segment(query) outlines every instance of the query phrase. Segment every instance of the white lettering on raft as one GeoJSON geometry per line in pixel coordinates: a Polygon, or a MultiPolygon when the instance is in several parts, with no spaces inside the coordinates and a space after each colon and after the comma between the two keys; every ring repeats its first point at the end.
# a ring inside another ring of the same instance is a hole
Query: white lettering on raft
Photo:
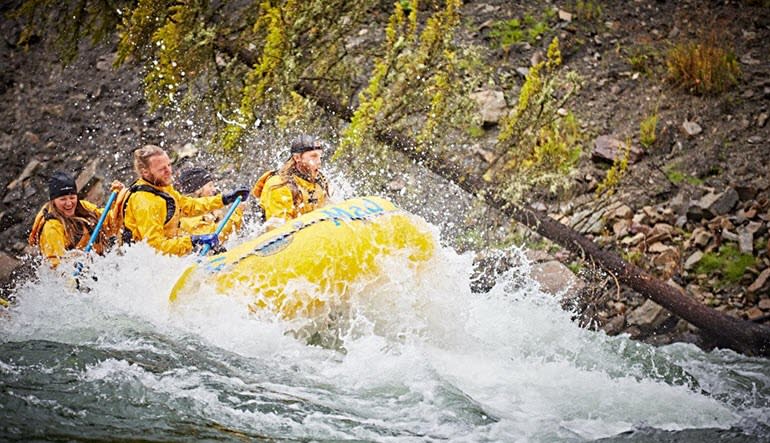
{"type": "Polygon", "coordinates": [[[364,197],[362,206],[352,205],[343,209],[343,208],[336,206],[321,210],[320,212],[334,220],[335,226],[339,226],[342,221],[350,221],[356,219],[362,219],[385,212],[385,209],[375,202],[364,197]]]}

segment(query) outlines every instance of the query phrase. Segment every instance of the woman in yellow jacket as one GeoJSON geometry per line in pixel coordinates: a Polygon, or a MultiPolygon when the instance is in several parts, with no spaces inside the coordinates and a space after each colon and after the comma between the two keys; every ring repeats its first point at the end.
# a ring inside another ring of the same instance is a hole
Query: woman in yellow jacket
{"type": "Polygon", "coordinates": [[[144,241],[161,253],[173,255],[185,255],[193,251],[195,247],[206,245],[213,248],[219,243],[218,236],[213,234],[187,235],[179,229],[180,217],[200,215],[230,204],[239,196],[245,200],[249,193],[248,189],[239,189],[229,193],[208,197],[194,198],[183,196],[173,186],[173,177],[170,159],[163,149],[154,145],[147,145],[134,151],[134,169],[140,177],[117,199],[117,208],[122,216],[123,232],[121,238],[124,243],[144,241]]]}
{"type": "MultiPolygon", "coordinates": [[[[206,169],[198,167],[192,167],[181,171],[176,182],[179,191],[185,195],[194,198],[215,196],[217,192],[213,177],[206,169]]],[[[191,217],[181,217],[180,222],[180,229],[189,234],[207,234],[215,232],[225,213],[224,208],[202,215],[191,217]]],[[[220,234],[220,240],[224,241],[231,233],[240,229],[243,217],[243,207],[239,205],[233,213],[220,234]]]]}
{"type": "MultiPolygon", "coordinates": [[[[30,245],[39,246],[42,255],[48,259],[52,267],[57,267],[68,251],[85,248],[96,224],[103,210],[92,203],[78,198],[75,180],[72,176],[63,172],[55,172],[49,182],[49,202],[38,212],[31,232],[28,239],[30,245]]],[[[115,234],[116,230],[112,219],[108,215],[92,248],[101,255],[109,245],[109,238],[115,234]]],[[[124,186],[118,181],[112,183],[113,192],[119,190],[124,186]]]]}
{"type": "Polygon", "coordinates": [[[324,206],[329,198],[328,182],[320,170],[324,146],[318,138],[308,135],[303,135],[292,141],[290,149],[291,157],[278,171],[270,171],[262,175],[253,189],[252,194],[260,199],[260,206],[264,212],[265,220],[276,219],[289,220],[324,206]]]}

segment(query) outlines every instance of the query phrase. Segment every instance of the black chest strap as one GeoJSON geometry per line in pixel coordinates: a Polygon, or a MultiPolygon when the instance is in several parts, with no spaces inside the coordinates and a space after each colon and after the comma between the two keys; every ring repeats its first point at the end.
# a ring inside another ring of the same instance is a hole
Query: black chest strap
{"type": "MultiPolygon", "coordinates": [[[[166,202],[166,215],[164,221],[164,225],[168,223],[174,216],[176,211],[176,202],[172,196],[151,186],[142,184],[132,184],[129,189],[129,196],[124,201],[122,209],[123,217],[125,221],[125,210],[129,200],[134,193],[139,192],[147,192],[160,197],[166,202]]],[[[133,234],[129,228],[125,227],[125,222],[122,237],[123,242],[129,244],[132,242],[133,234]]]]}

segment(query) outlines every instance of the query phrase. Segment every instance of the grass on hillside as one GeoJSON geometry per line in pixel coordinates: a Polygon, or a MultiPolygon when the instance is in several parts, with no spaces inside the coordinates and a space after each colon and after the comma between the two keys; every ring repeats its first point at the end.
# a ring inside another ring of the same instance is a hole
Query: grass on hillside
{"type": "Polygon", "coordinates": [[[668,79],[674,84],[696,95],[718,94],[727,90],[736,84],[741,74],[740,68],[733,51],[722,45],[715,35],[703,41],[690,40],[676,44],[666,53],[666,64],[668,72],[668,79]]]}

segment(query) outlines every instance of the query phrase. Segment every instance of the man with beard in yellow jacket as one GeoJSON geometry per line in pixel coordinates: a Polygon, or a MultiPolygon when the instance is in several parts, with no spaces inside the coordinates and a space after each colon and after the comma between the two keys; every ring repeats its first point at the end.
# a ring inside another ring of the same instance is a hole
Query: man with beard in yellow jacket
{"type": "Polygon", "coordinates": [[[248,197],[249,189],[238,189],[232,192],[209,197],[193,198],[181,195],[173,186],[173,177],[170,159],[163,149],[154,145],[147,145],[134,151],[134,168],[139,177],[118,199],[116,209],[122,211],[124,229],[121,238],[124,243],[144,241],[161,253],[172,255],[187,255],[195,248],[207,245],[212,248],[218,245],[219,240],[216,234],[184,235],[179,230],[180,216],[193,216],[203,214],[230,204],[239,196],[244,200],[248,197]]]}

